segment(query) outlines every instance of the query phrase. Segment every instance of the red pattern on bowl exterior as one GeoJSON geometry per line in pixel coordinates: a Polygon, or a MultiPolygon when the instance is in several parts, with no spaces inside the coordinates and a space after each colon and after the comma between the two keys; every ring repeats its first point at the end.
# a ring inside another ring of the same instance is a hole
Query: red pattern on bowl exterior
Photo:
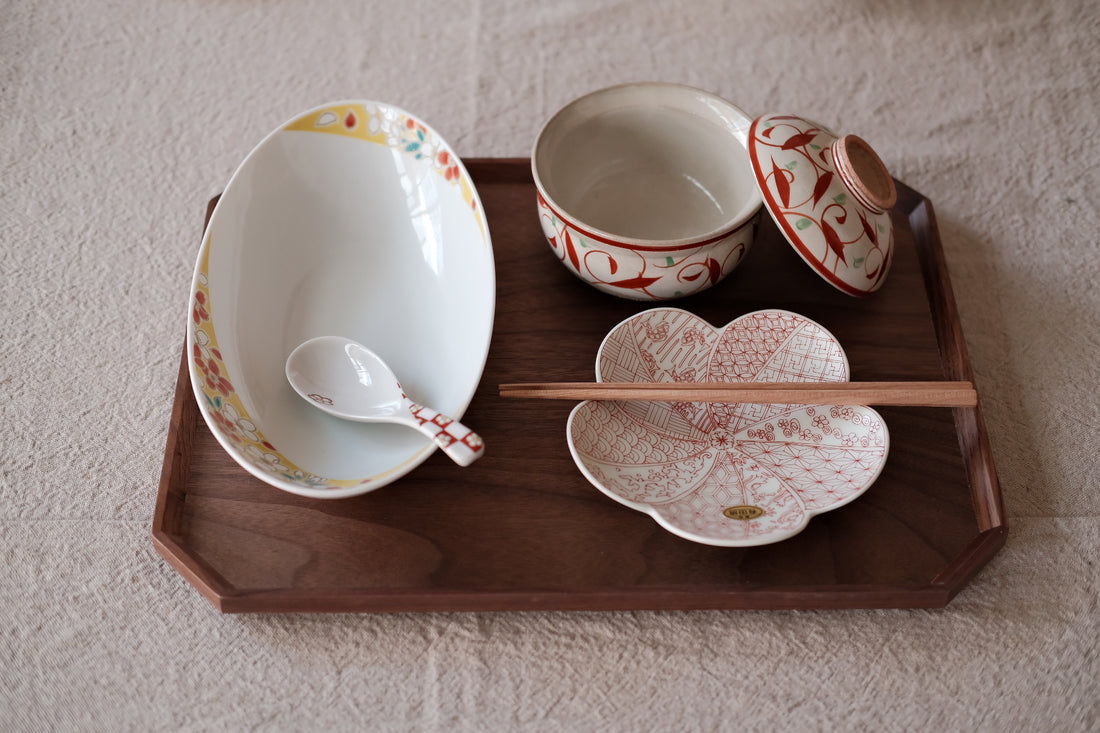
{"type": "Polygon", "coordinates": [[[677,84],[638,83],[600,89],[570,102],[547,121],[537,137],[531,157],[541,229],[557,257],[574,275],[601,291],[633,300],[663,300],[691,295],[719,283],[743,260],[755,237],[762,201],[751,171],[746,146],[751,118],[730,102],[707,92],[677,84]]]}
{"type": "Polygon", "coordinates": [[[570,271],[597,289],[610,294],[634,300],[662,300],[682,297],[702,291],[718,283],[731,273],[743,259],[754,240],[760,216],[759,212],[731,232],[700,242],[659,246],[638,246],[624,240],[615,240],[588,230],[551,206],[542,194],[538,194],[538,211],[543,232],[552,250],[570,271]]]}

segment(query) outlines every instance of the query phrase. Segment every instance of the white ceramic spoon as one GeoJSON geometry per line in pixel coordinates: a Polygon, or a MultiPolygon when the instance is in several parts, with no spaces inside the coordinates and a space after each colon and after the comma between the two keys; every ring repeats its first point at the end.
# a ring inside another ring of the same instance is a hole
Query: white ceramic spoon
{"type": "Polygon", "coordinates": [[[484,444],[479,436],[459,422],[430,408],[417,404],[408,398],[393,372],[378,355],[355,341],[338,336],[324,336],[305,341],[292,352],[286,361],[286,375],[294,390],[316,407],[339,418],[361,422],[389,422],[401,424],[417,429],[429,437],[451,458],[461,466],[467,466],[484,453],[484,444]]]}

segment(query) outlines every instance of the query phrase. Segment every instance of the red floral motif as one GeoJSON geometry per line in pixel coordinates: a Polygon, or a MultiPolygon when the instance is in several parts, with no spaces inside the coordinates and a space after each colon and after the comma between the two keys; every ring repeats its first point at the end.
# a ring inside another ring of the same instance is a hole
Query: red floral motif
{"type": "Polygon", "coordinates": [[[703,329],[699,328],[688,328],[683,331],[681,338],[681,342],[685,345],[702,345],[706,343],[707,335],[703,329]]]}
{"type": "Polygon", "coordinates": [[[191,362],[198,376],[205,405],[205,413],[214,429],[231,442],[247,461],[264,470],[280,474],[285,478],[310,488],[339,488],[329,484],[327,479],[304,472],[288,465],[276,448],[259,433],[255,425],[242,410],[238,410],[239,402],[225,368],[222,355],[215,343],[209,305],[208,284],[205,271],[200,271],[193,296],[192,317],[195,322],[191,332],[192,341],[191,362]]]}
{"type": "Polygon", "coordinates": [[[775,440],[775,427],[772,423],[768,422],[761,427],[756,429],[749,428],[746,432],[747,436],[752,439],[763,440],[770,442],[775,440]]]}
{"type": "MultiPolygon", "coordinates": [[[[220,364],[222,354],[215,348],[204,347],[197,342],[193,345],[192,360],[198,371],[202,376],[207,389],[214,395],[227,396],[233,393],[233,386],[223,373],[220,364]]],[[[209,320],[208,313],[203,320],[209,320]]]]}
{"type": "Polygon", "coordinates": [[[206,307],[206,296],[202,291],[198,291],[195,295],[194,303],[192,312],[194,323],[200,324],[210,319],[209,311],[206,307]]]}
{"type": "Polygon", "coordinates": [[[212,413],[213,419],[224,432],[229,434],[235,442],[240,442],[240,438],[237,434],[235,423],[228,420],[220,411],[212,413]]]}
{"type": "Polygon", "coordinates": [[[652,327],[647,324],[645,325],[646,337],[653,341],[662,341],[667,338],[669,331],[669,327],[667,323],[661,323],[656,326],[652,327]]]}
{"type": "Polygon", "coordinates": [[[206,383],[209,389],[218,394],[225,396],[232,394],[234,390],[232,384],[224,376],[220,374],[216,362],[212,360],[206,361],[207,367],[204,371],[204,375],[206,378],[206,383]]]}
{"type": "Polygon", "coordinates": [[[778,424],[784,436],[788,438],[796,437],[800,440],[816,443],[820,443],[823,437],[820,433],[816,433],[811,430],[803,428],[797,418],[778,420],[778,424]]]}
{"type": "Polygon", "coordinates": [[[460,177],[461,173],[458,165],[449,152],[445,150],[441,150],[436,156],[436,165],[442,170],[445,180],[450,181],[457,181],[460,177]]]}

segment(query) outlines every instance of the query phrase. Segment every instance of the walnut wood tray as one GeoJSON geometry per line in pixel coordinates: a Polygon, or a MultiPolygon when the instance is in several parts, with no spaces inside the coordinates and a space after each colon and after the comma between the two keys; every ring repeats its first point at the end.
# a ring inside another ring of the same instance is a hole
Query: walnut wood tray
{"type": "MultiPolygon", "coordinates": [[[[499,398],[498,385],[505,382],[590,380],[601,339],[620,320],[652,305],[613,298],[584,285],[556,261],[540,230],[527,159],[468,160],[490,224],[497,266],[497,309],[492,344],[481,385],[464,419],[486,439],[487,455],[468,469],[458,469],[440,452],[396,483],[356,499],[316,501],[284,493],[248,475],[221,449],[200,417],[182,360],[151,535],[160,554],[222,612],[339,612],[529,610],[862,608],[943,607],[1003,545],[1008,527],[980,408],[879,408],[891,432],[891,452],[882,476],[859,501],[815,518],[804,532],[782,543],[746,549],[714,548],[676,538],[644,515],[617,504],[587,483],[570,459],[564,434],[571,403],[499,398]]],[[[764,215],[755,246],[732,276],[709,291],[674,303],[720,326],[744,312],[775,306],[807,315],[833,332],[848,351],[853,380],[973,380],[931,202],[901,183],[894,213],[896,244],[894,267],[882,291],[864,300],[836,292],[805,265],[764,215]]]]}

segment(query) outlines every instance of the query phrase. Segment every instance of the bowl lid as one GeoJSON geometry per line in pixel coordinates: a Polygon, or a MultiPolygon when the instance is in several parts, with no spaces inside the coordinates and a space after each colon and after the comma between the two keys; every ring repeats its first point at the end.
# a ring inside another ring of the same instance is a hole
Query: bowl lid
{"type": "Polygon", "coordinates": [[[814,122],[792,115],[768,114],[755,119],[749,128],[748,147],[753,170],[766,207],[785,237],[804,260],[828,282],[841,291],[854,296],[866,296],[880,289],[891,264],[894,237],[889,211],[896,201],[896,190],[891,176],[875,151],[862,139],[851,134],[841,137],[814,122]]]}

